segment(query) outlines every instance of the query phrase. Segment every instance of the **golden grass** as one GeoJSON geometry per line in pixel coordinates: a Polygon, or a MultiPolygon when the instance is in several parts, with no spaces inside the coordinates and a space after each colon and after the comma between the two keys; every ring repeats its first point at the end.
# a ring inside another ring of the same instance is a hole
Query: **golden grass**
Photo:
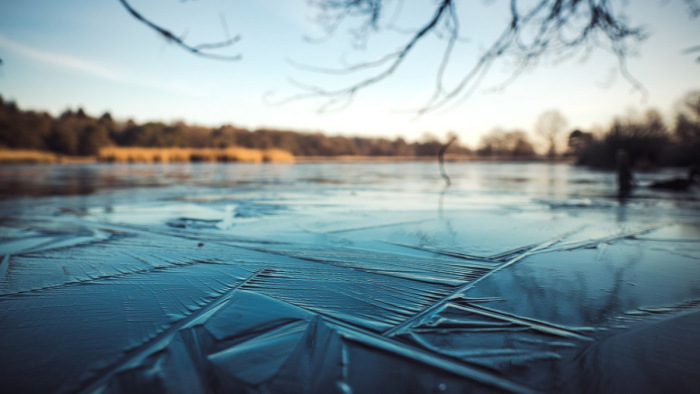
{"type": "Polygon", "coordinates": [[[278,149],[268,149],[263,151],[263,161],[267,162],[282,163],[295,163],[295,157],[289,152],[284,150],[278,149]]]}
{"type": "Polygon", "coordinates": [[[273,162],[294,162],[294,157],[288,152],[276,149],[262,150],[236,147],[221,149],[197,148],[148,148],[130,147],[126,148],[108,147],[100,150],[97,160],[109,162],[156,163],[183,162],[243,162],[250,163],[273,162]]]}
{"type": "Polygon", "coordinates": [[[42,164],[58,163],[61,162],[61,158],[57,155],[49,152],[30,150],[18,150],[0,149],[0,163],[13,163],[17,164],[21,163],[42,164]]]}

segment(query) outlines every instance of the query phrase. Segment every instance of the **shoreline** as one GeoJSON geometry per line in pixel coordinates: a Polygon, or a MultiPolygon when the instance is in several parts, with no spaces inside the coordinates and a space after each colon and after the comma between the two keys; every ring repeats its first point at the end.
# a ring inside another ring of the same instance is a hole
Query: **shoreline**
{"type": "MultiPolygon", "coordinates": [[[[47,151],[20,150],[0,149],[0,165],[43,164],[84,164],[103,163],[108,164],[123,163],[130,164],[201,163],[284,163],[290,164],[323,163],[384,163],[407,162],[428,162],[437,161],[437,156],[356,156],[352,155],[330,156],[294,156],[288,153],[276,149],[266,150],[259,150],[244,148],[235,148],[237,152],[228,152],[224,150],[201,148],[118,148],[124,152],[114,154],[115,148],[108,148],[107,153],[99,156],[69,156],[47,151]]],[[[530,163],[534,162],[575,163],[575,157],[559,157],[551,159],[544,156],[520,157],[463,155],[445,154],[445,162],[513,162],[530,163]]]]}
{"type": "MultiPolygon", "coordinates": [[[[387,162],[430,162],[437,161],[437,155],[433,156],[301,156],[295,157],[296,163],[312,163],[335,162],[346,162],[350,163],[357,162],[366,162],[370,163],[387,162]]],[[[525,162],[523,163],[537,162],[574,163],[575,158],[571,157],[566,157],[556,158],[552,160],[546,157],[535,156],[533,157],[520,157],[486,156],[486,157],[471,155],[455,155],[445,154],[445,162],[525,162]]]]}

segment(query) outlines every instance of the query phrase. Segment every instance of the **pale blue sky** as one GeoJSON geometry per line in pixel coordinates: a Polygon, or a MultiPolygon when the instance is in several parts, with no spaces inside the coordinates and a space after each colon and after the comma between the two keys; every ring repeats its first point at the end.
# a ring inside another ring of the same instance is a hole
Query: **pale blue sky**
{"type": "MultiPolygon", "coordinates": [[[[655,107],[668,115],[675,101],[687,91],[700,88],[700,66],[691,55],[681,55],[683,49],[700,44],[700,19],[690,20],[682,0],[631,2],[626,6],[632,21],[647,25],[651,35],[629,61],[629,70],[645,85],[649,93],[647,101],[615,72],[616,59],[603,51],[593,52],[585,62],[575,58],[556,65],[546,61],[522,76],[500,93],[487,93],[488,88],[507,78],[509,67],[497,63],[481,86],[467,101],[449,111],[438,111],[417,118],[406,111],[420,106],[430,97],[441,42],[433,37],[423,43],[392,78],[360,92],[350,107],[338,113],[318,114],[319,101],[307,100],[279,106],[271,105],[263,99],[270,91],[279,99],[298,93],[289,79],[330,87],[343,85],[344,78],[318,75],[291,66],[288,59],[320,66],[338,66],[343,55],[348,61],[367,59],[398,46],[403,36],[393,32],[371,38],[366,51],[354,51],[344,28],[336,37],[321,44],[308,44],[302,37],[322,35],[318,27],[309,21],[313,14],[304,0],[204,0],[184,2],[173,0],[132,0],[132,4],[149,18],[171,28],[175,34],[186,33],[188,41],[195,43],[225,38],[219,16],[224,14],[231,34],[242,34],[243,40],[227,53],[242,53],[243,59],[237,62],[219,62],[196,57],[167,42],[129,16],[117,0],[0,0],[0,93],[4,98],[17,101],[21,107],[48,111],[56,115],[66,109],[81,107],[95,116],[109,110],[117,119],[180,121],[212,126],[229,123],[253,129],[265,126],[333,134],[417,138],[427,131],[441,137],[452,129],[464,141],[475,146],[480,135],[497,126],[530,130],[538,116],[546,110],[558,108],[567,118],[571,127],[588,128],[607,125],[615,115],[623,114],[631,108],[655,107]]],[[[489,43],[488,39],[499,32],[507,16],[501,10],[508,2],[496,0],[489,7],[478,1],[475,10],[461,10],[462,33],[468,40],[459,46],[452,71],[471,66],[474,54],[489,43]]],[[[408,28],[429,17],[424,8],[410,8],[418,2],[407,2],[400,24],[408,28]]]]}

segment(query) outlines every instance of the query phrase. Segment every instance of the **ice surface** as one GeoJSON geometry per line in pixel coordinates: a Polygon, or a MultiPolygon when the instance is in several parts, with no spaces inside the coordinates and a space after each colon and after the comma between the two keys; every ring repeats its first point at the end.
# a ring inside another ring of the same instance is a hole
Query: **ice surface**
{"type": "Polygon", "coordinates": [[[691,392],[700,385],[697,327],[700,310],[700,196],[697,189],[675,195],[640,189],[626,202],[615,199],[614,175],[557,164],[446,163],[453,185],[446,190],[435,163],[330,163],[293,165],[99,165],[2,167],[0,176],[0,380],[6,392],[320,392],[691,392]]]}

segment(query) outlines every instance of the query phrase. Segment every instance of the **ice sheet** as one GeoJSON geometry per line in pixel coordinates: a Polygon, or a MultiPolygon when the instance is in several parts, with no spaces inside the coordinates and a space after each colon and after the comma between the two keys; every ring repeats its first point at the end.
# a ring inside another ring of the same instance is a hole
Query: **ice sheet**
{"type": "Polygon", "coordinates": [[[446,163],[453,185],[445,190],[435,163],[260,165],[130,165],[3,168],[0,179],[3,189],[0,208],[0,380],[6,392],[343,392],[617,392],[692,391],[700,382],[694,371],[700,367],[696,336],[700,301],[700,200],[697,189],[677,196],[644,189],[625,202],[614,197],[614,175],[583,170],[563,164],[446,163]]]}

